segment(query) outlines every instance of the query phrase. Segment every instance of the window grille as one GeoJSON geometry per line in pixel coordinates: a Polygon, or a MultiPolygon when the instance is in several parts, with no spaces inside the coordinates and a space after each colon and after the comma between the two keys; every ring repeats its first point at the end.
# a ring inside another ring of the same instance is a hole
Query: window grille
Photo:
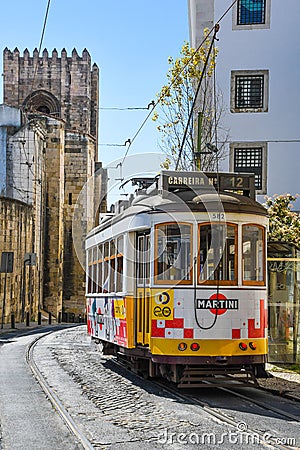
{"type": "Polygon", "coordinates": [[[234,172],[255,173],[255,190],[262,190],[262,180],[263,158],[263,148],[261,147],[251,148],[234,148],[234,172]]]}
{"type": "Polygon", "coordinates": [[[235,80],[235,108],[253,108],[255,109],[264,107],[264,75],[236,75],[235,80]]]}
{"type": "Polygon", "coordinates": [[[238,0],[238,6],[237,25],[265,24],[266,0],[238,0]]]}

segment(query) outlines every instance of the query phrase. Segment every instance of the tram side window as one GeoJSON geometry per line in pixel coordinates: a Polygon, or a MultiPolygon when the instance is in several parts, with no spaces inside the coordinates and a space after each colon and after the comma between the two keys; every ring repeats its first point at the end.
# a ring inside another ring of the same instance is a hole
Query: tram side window
{"type": "Polygon", "coordinates": [[[156,249],[155,272],[156,281],[171,281],[175,280],[187,284],[191,283],[192,270],[191,263],[192,233],[192,226],[190,225],[177,223],[172,223],[168,224],[156,225],[156,249]]]}
{"type": "Polygon", "coordinates": [[[237,283],[237,225],[229,224],[204,224],[199,226],[200,239],[199,258],[199,283],[215,284],[218,280],[224,282],[227,284],[233,284],[237,283]]]}
{"type": "Polygon", "coordinates": [[[117,263],[116,270],[116,292],[122,292],[123,288],[123,254],[124,250],[123,247],[124,245],[123,236],[122,236],[117,239],[117,248],[116,252],[117,254],[117,258],[116,265],[117,263]]]}
{"type": "Polygon", "coordinates": [[[104,245],[104,252],[103,271],[103,281],[102,292],[104,293],[108,293],[109,287],[109,242],[106,242],[104,245]]]}
{"type": "Polygon", "coordinates": [[[93,286],[92,291],[93,293],[97,293],[98,288],[97,279],[97,264],[98,258],[97,251],[97,247],[94,247],[93,250],[93,270],[92,274],[93,280],[93,286]]]}
{"type": "Polygon", "coordinates": [[[264,283],[264,276],[265,268],[264,257],[265,253],[264,242],[264,228],[256,225],[244,225],[243,228],[242,247],[243,255],[242,263],[243,271],[243,280],[244,284],[251,284],[255,283],[262,284],[264,283]]]}
{"type": "Polygon", "coordinates": [[[109,292],[115,292],[115,282],[116,256],[116,249],[115,245],[114,240],[111,240],[110,243],[110,249],[109,262],[110,266],[109,271],[109,292]]]}
{"type": "Polygon", "coordinates": [[[101,293],[102,291],[103,275],[102,277],[103,263],[103,256],[104,258],[103,251],[103,244],[100,244],[98,247],[98,293],[101,293]]]}
{"type": "Polygon", "coordinates": [[[87,293],[92,293],[92,274],[93,270],[92,257],[92,249],[88,249],[90,250],[87,250],[87,289],[87,293]]]}
{"type": "Polygon", "coordinates": [[[93,247],[93,248],[88,250],[87,253],[87,258],[88,262],[87,271],[88,271],[87,276],[87,293],[96,293],[98,285],[97,284],[97,247],[93,247]]]}
{"type": "Polygon", "coordinates": [[[149,285],[150,281],[150,235],[148,234],[137,235],[137,282],[138,286],[149,285]]]}

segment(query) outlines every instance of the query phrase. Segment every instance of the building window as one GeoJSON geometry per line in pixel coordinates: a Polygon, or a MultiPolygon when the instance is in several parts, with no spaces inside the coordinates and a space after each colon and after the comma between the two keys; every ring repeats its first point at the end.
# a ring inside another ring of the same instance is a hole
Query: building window
{"type": "Polygon", "coordinates": [[[262,190],[262,148],[252,148],[248,149],[242,148],[236,148],[234,154],[234,172],[238,172],[255,173],[255,186],[256,190],[262,190]]]}
{"type": "Polygon", "coordinates": [[[238,11],[237,24],[240,25],[261,24],[265,23],[265,6],[266,0],[238,0],[238,11]]]}
{"type": "Polygon", "coordinates": [[[268,71],[263,71],[233,71],[231,75],[231,112],[268,112],[268,71]]]}
{"type": "Polygon", "coordinates": [[[255,188],[258,194],[266,194],[267,188],[267,177],[266,173],[267,159],[267,143],[232,143],[230,151],[230,170],[239,173],[253,173],[255,176],[255,188]]]}
{"type": "Polygon", "coordinates": [[[256,75],[246,76],[242,75],[240,76],[236,76],[235,91],[235,108],[263,108],[263,89],[264,79],[263,75],[256,75]]]}
{"type": "Polygon", "coordinates": [[[233,30],[249,29],[266,28],[270,28],[270,0],[238,0],[233,10],[233,30]]]}

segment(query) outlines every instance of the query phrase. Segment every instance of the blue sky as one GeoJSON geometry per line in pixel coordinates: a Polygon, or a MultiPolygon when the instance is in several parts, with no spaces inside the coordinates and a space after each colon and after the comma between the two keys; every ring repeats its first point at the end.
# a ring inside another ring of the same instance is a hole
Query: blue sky
{"type": "MultiPolygon", "coordinates": [[[[54,47],[60,52],[65,47],[70,57],[74,46],[80,55],[85,47],[91,54],[92,62],[98,64],[100,71],[100,107],[146,107],[166,81],[166,75],[168,68],[168,56],[178,56],[183,42],[188,39],[188,13],[187,0],[104,0],[51,0],[50,9],[42,49],[47,48],[50,54],[54,47]]],[[[2,50],[6,47],[12,50],[17,46],[21,53],[27,47],[31,55],[35,47],[39,47],[43,23],[48,0],[15,0],[1,2],[1,15],[0,40],[2,44],[2,50]]],[[[124,144],[127,139],[133,137],[149,111],[114,111],[100,110],[100,143],[124,144]]],[[[149,120],[130,149],[130,154],[157,151],[160,137],[153,122],[149,120]]],[[[104,164],[123,156],[126,147],[108,147],[100,145],[99,158],[104,164]]],[[[4,100],[1,76],[0,103],[4,100]]],[[[0,66],[3,67],[1,50],[0,59],[0,66]]]]}

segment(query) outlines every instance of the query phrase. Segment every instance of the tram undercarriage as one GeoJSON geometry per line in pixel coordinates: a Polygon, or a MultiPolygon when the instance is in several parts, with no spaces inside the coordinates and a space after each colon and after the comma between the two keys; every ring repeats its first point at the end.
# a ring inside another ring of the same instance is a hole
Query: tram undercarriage
{"type": "Polygon", "coordinates": [[[134,349],[126,349],[98,339],[94,339],[94,341],[103,355],[114,355],[120,363],[128,369],[146,379],[151,378],[161,378],[175,384],[180,388],[197,388],[225,386],[232,382],[242,382],[247,384],[251,383],[257,385],[257,378],[269,378],[270,376],[265,369],[265,355],[258,355],[254,357],[228,357],[224,356],[214,357],[201,356],[193,357],[182,357],[159,356],[151,355],[148,349],[144,347],[137,347],[134,349]]]}

